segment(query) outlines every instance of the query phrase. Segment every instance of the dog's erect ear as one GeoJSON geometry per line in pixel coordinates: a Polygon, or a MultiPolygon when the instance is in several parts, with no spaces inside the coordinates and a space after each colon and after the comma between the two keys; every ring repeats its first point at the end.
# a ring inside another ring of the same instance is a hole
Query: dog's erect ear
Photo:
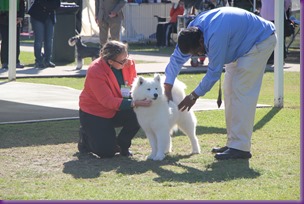
{"type": "Polygon", "coordinates": [[[143,84],[145,79],[144,78],[140,76],[138,79],[138,85],[142,85],[143,84]]]}
{"type": "Polygon", "coordinates": [[[157,74],[154,76],[154,80],[160,82],[161,78],[159,74],[157,74]]]}

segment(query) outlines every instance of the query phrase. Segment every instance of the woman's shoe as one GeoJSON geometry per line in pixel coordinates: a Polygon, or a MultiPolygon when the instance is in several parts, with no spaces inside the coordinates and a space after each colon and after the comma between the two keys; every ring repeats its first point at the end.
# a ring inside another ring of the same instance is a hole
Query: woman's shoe
{"type": "Polygon", "coordinates": [[[121,150],[120,153],[121,156],[132,157],[133,155],[134,154],[130,151],[128,150],[130,149],[124,149],[126,150],[121,150]]]}

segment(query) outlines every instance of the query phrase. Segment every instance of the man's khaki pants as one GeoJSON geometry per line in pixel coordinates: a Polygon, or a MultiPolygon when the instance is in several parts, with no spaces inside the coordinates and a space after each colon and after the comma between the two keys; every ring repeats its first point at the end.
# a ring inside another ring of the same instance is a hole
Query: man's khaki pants
{"type": "Polygon", "coordinates": [[[228,139],[227,144],[228,148],[233,148],[244,151],[250,151],[251,145],[251,140],[253,129],[255,115],[257,102],[267,61],[274,49],[277,39],[276,34],[274,34],[265,40],[253,46],[250,51],[236,61],[226,65],[224,84],[224,92],[225,112],[227,132],[228,139]]]}

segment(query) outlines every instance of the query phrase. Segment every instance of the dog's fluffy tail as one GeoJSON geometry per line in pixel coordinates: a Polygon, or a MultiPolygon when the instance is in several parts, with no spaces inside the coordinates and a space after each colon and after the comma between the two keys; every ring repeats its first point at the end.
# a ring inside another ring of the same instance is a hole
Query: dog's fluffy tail
{"type": "Polygon", "coordinates": [[[187,87],[184,83],[177,79],[176,79],[173,86],[172,90],[172,94],[173,100],[176,104],[178,104],[183,100],[186,95],[185,90],[187,87]]]}

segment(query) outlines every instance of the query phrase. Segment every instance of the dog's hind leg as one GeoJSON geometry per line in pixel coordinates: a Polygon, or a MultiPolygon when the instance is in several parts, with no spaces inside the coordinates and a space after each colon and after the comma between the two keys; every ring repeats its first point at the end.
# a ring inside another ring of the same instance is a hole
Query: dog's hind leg
{"type": "Polygon", "coordinates": [[[178,125],[179,129],[187,135],[190,140],[192,148],[192,154],[199,154],[201,151],[198,139],[196,135],[196,124],[197,122],[194,113],[191,111],[187,112],[182,112],[180,117],[178,121],[178,125]]]}
{"type": "Polygon", "coordinates": [[[166,148],[165,151],[165,153],[169,153],[172,152],[172,138],[170,135],[169,139],[169,143],[166,148]]]}

